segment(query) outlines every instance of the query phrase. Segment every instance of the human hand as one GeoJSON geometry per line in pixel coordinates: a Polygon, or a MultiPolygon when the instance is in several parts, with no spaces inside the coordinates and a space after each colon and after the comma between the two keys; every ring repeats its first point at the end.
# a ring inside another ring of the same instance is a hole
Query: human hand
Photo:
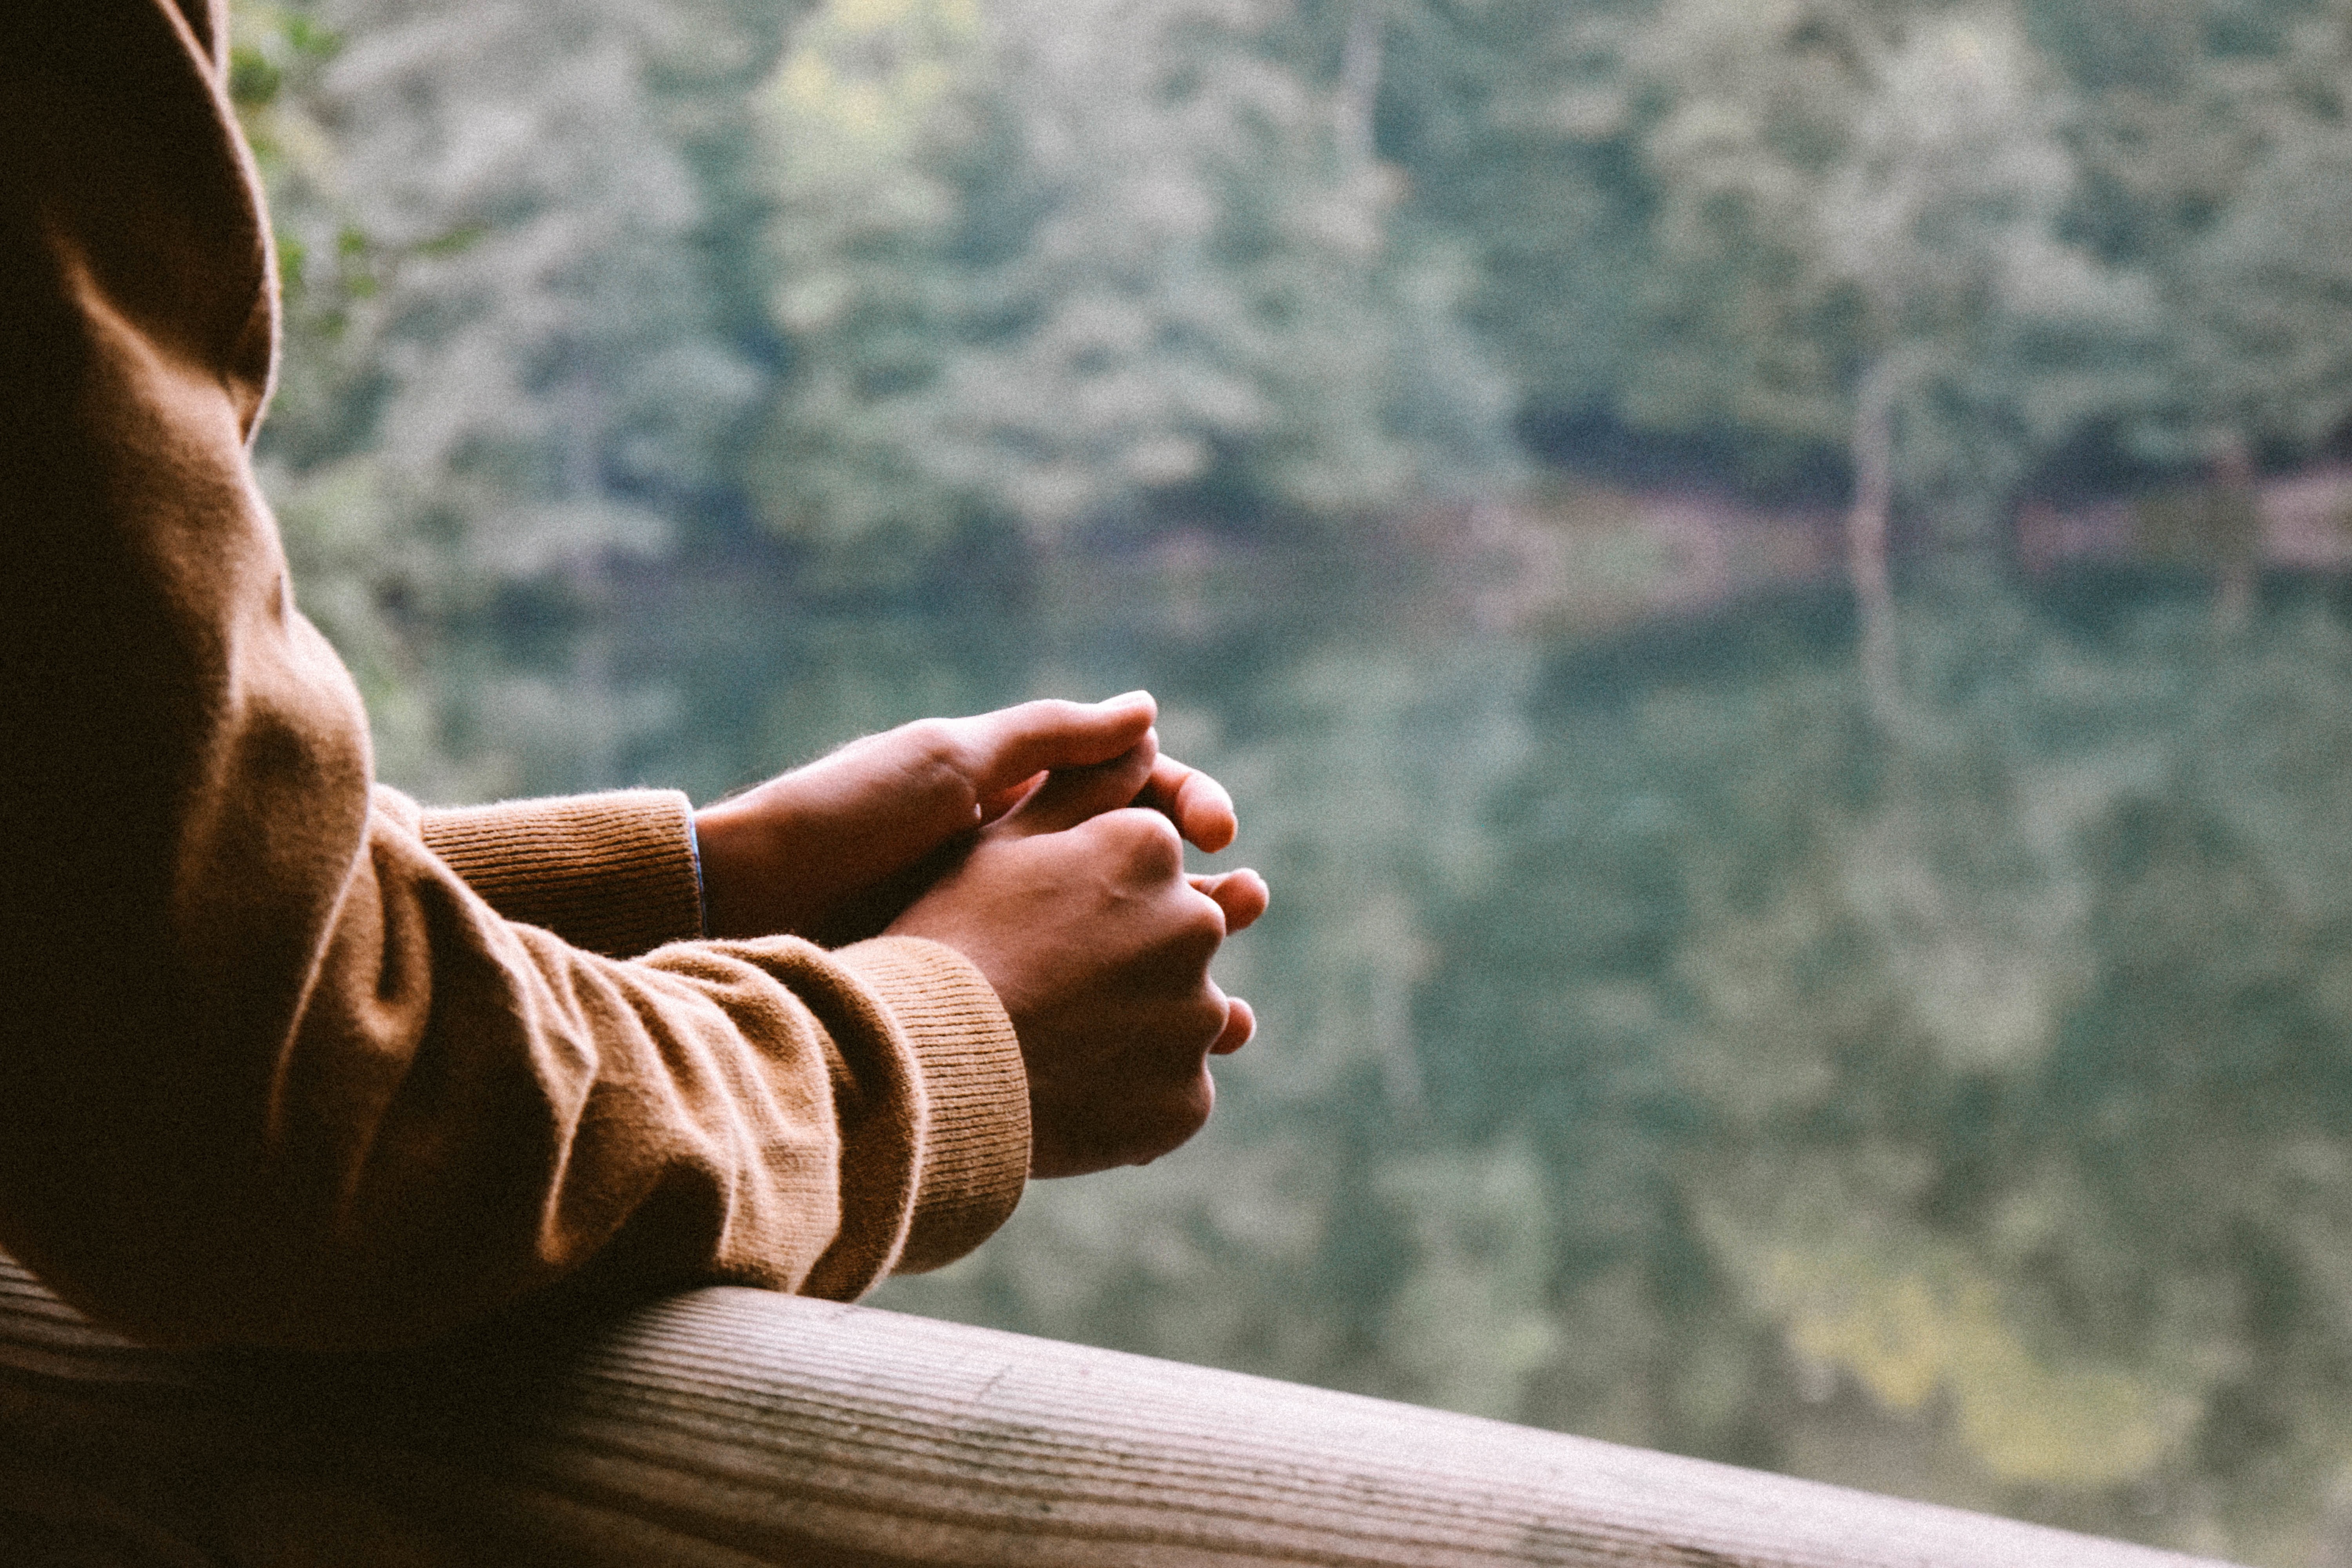
{"type": "MultiPolygon", "coordinates": [[[[852,742],[819,761],[698,812],[696,820],[710,935],[741,937],[789,931],[833,945],[876,933],[945,868],[933,858],[964,848],[972,831],[1001,817],[1043,784],[1045,773],[1104,763],[1130,754],[1150,735],[1157,707],[1148,693],[1135,692],[1097,704],[1042,700],[970,718],[919,721],[852,742]]],[[[1230,844],[1237,829],[1232,802],[1213,778],[1155,753],[1134,792],[1100,808],[1138,804],[1164,812],[1187,839],[1211,853],[1230,844]]]]}
{"type": "Polygon", "coordinates": [[[1267,907],[1267,887],[1254,870],[1187,877],[1178,831],[1167,814],[1125,805],[1144,794],[1159,765],[1156,746],[1148,737],[1124,757],[1091,768],[1060,771],[981,833],[968,854],[891,923],[889,933],[929,938],[959,950],[982,970],[1011,1016],[1027,1068],[1032,1112],[1032,1174],[1045,1178],[1151,1161],[1183,1142],[1207,1120],[1215,1094],[1206,1058],[1245,1045],[1255,1025],[1247,1003],[1225,996],[1209,977],[1207,965],[1226,935],[1251,924],[1267,907]]]}

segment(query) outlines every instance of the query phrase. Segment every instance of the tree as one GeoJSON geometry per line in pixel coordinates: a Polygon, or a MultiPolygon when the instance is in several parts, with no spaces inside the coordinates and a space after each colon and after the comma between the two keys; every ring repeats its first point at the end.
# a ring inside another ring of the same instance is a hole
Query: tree
{"type": "Polygon", "coordinates": [[[1865,623],[1861,657],[1882,728],[1901,724],[1888,540],[1899,524],[1948,570],[1979,574],[2003,561],[2007,515],[2037,464],[2147,395],[2158,301],[2147,279],[2076,243],[2065,225],[2078,182],[2067,139],[2072,103],[2009,7],[1923,3],[1884,6],[1812,0],[1760,7],[1668,0],[1644,26],[1628,60],[1656,109],[1641,142],[1657,191],[1654,284],[1640,307],[1666,352],[1649,353],[1618,392],[1629,423],[1689,430],[1721,427],[1784,450],[1843,445],[1853,483],[1848,564],[1865,623]]]}
{"type": "Polygon", "coordinates": [[[753,482],[767,517],[788,534],[865,547],[869,563],[914,555],[976,523],[1008,523],[1045,542],[1090,520],[1172,512],[1341,517],[1508,473],[1504,394],[1453,319],[1460,269],[1442,245],[1397,220],[1394,176],[1347,126],[1348,83],[1325,88],[1282,59],[1265,14],[1203,0],[1087,0],[1081,5],[904,0],[884,5],[834,4],[805,25],[767,98],[775,162],[774,314],[794,354],[753,482]]]}
{"type": "Polygon", "coordinates": [[[2082,96],[2073,140],[2084,178],[2071,224],[2103,256],[2147,275],[2160,290],[2164,332],[2163,384],[2120,421],[2126,446],[2148,462],[2177,472],[2210,463],[2242,447],[2281,457],[2308,454],[2337,433],[2352,412],[2346,365],[2352,330],[2341,300],[2344,215],[2326,195],[2351,158],[2342,126],[2352,80],[2352,26],[2336,7],[2294,0],[2153,7],[2128,0],[2075,0],[2031,7],[2034,31],[2082,96]]]}
{"type": "Polygon", "coordinates": [[[696,181],[681,153],[683,110],[656,89],[656,65],[677,82],[696,79],[679,37],[708,38],[711,5],[393,5],[384,0],[320,0],[238,11],[238,79],[249,126],[269,179],[290,318],[283,387],[258,457],[308,602],[354,658],[367,683],[388,773],[437,793],[520,790],[533,746],[566,752],[591,775],[612,776],[629,705],[599,662],[593,637],[573,643],[575,693],[559,703],[541,682],[478,668],[462,685],[435,680],[421,647],[478,626],[502,594],[530,592],[547,608],[596,598],[609,552],[662,549],[677,515],[719,479],[718,455],[760,379],[717,330],[696,181]],[[469,710],[506,733],[468,768],[454,768],[451,730],[469,710]]]}
{"type": "Polygon", "coordinates": [[[1382,153],[1410,173],[1409,209],[1469,247],[1475,272],[1466,314],[1517,387],[1519,416],[1535,426],[1622,408],[1620,395],[1643,357],[1662,350],[1638,307],[1659,258],[1652,222],[1656,193],[1639,164],[1638,137],[1645,110],[1630,56],[1653,4],[1635,0],[1565,6],[1531,0],[1459,5],[1422,2],[1385,9],[1391,68],[1381,76],[1372,125],[1382,153]]]}

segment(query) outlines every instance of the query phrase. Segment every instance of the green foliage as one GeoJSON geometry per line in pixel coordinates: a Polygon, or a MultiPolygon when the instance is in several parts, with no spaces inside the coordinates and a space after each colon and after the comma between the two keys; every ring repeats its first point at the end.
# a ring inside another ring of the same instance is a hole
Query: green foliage
{"type": "Polygon", "coordinates": [[[610,555],[665,549],[677,514],[720,482],[719,455],[758,388],[758,376],[720,332],[688,147],[698,70],[709,71],[718,7],[686,0],[614,12],[587,0],[559,7],[386,5],[374,0],[315,0],[238,8],[235,85],[268,183],[286,289],[289,347],[257,464],[284,526],[305,603],[360,669],[387,774],[437,796],[515,792],[555,768],[610,777],[642,698],[616,689],[579,647],[560,672],[530,672],[502,654],[492,615],[519,599],[541,621],[594,604],[610,555]],[[437,658],[441,646],[475,647],[461,679],[437,658]],[[557,673],[575,689],[559,700],[546,683],[557,673]],[[462,740],[466,731],[501,737],[487,748],[462,740]]]}
{"type": "Polygon", "coordinates": [[[1381,143],[1411,173],[1412,208],[1474,249],[1470,318],[1502,360],[1526,404],[1538,412],[1572,412],[1619,402],[1619,389],[1666,346],[1654,331],[1659,315],[1637,310],[1659,259],[1652,228],[1655,190],[1637,164],[1642,95],[1629,59],[1650,6],[1644,0],[1560,5],[1543,0],[1493,0],[1476,6],[1396,6],[1391,24],[1392,66],[1380,84],[1381,143]]]}
{"type": "Polygon", "coordinates": [[[1746,473],[1765,479],[1853,438],[1857,400],[1873,374],[1893,377],[1902,500],[1949,542],[1983,552],[2032,466],[2146,396],[2155,302],[2145,280],[2111,268],[2067,232],[2077,173],[2066,139],[2074,108],[2008,6],[1917,3],[1874,6],[1823,0],[1760,6],[1712,0],[1664,0],[1639,12],[1563,12],[1498,126],[1518,143],[1479,147],[1486,182],[1466,224],[1490,239],[1488,290],[1514,306],[1493,319],[1534,371],[1531,395],[1558,411],[1596,407],[1635,432],[1734,437],[1746,473]],[[1522,213],[1568,211],[1579,233],[1523,259],[1522,213]],[[1573,287],[1559,269],[1583,257],[1573,287]]]}
{"type": "Polygon", "coordinates": [[[2336,7],[2292,0],[2153,9],[2116,0],[2032,6],[2034,28],[2082,92],[2075,154],[2084,180],[2074,223],[2093,245],[2152,279],[2162,295],[2164,384],[2135,402],[2129,431],[2139,450],[2159,460],[2192,464],[2237,441],[2281,453],[2307,452],[2340,432],[2348,413],[2345,326],[2329,268],[2340,248],[2340,216],[2320,183],[2339,172],[2346,87],[2352,77],[2352,26],[2336,7]]]}
{"type": "Polygon", "coordinates": [[[2252,172],[2243,197],[2190,247],[2183,267],[2185,288],[2200,303],[2191,364],[2201,394],[2192,410],[2206,428],[2252,437],[2293,452],[2319,447],[2352,420],[2352,216],[2332,195],[2352,174],[2352,135],[2328,122],[2281,142],[2252,172]]]}
{"type": "Polygon", "coordinates": [[[1343,135],[1344,101],[1278,58],[1265,14],[1192,0],[974,6],[969,0],[836,0],[804,26],[765,99],[775,170],[773,317],[795,353],[753,480],[765,514],[788,533],[862,549],[869,565],[990,521],[1050,542],[1083,522],[1161,505],[1345,517],[1508,475],[1503,395],[1450,318],[1463,279],[1444,246],[1397,216],[1395,176],[1343,135]]]}
{"type": "Polygon", "coordinates": [[[2351,330],[2339,322],[2340,203],[2331,203],[2347,79],[2344,18],[2301,0],[2148,7],[2130,0],[2042,0],[2038,3],[1629,0],[1618,5],[1438,8],[1408,36],[1412,68],[1383,82],[1384,148],[1415,175],[1414,205],[1475,247],[1474,313],[1537,417],[1599,418],[1634,437],[1720,440],[1731,475],[1769,483],[1849,444],[1863,388],[1874,374],[1892,380],[1896,499],[1915,531],[1980,555],[1996,552],[2009,507],[2042,468],[2087,450],[2115,450],[2156,466],[2194,466],[2237,439],[2276,456],[2313,451],[2345,428],[2351,330]]]}
{"type": "Polygon", "coordinates": [[[2352,324],[2340,301],[2342,116],[2352,24],[2310,0],[2213,0],[2152,10],[2131,0],[1614,0],[1591,5],[1338,0],[1233,6],[1204,0],[837,0],[804,14],[752,0],[408,10],[350,0],[251,1],[233,75],[279,193],[289,273],[318,303],[289,373],[288,412],[323,411],[294,467],[380,446],[398,515],[445,510],[527,576],[608,546],[646,547],[680,513],[750,510],[849,581],[903,579],[980,532],[1046,546],[1099,524],[1347,519],[1512,484],[1511,417],[1574,421],[1715,453],[1732,477],[1770,483],[1840,458],[1873,384],[1888,405],[1898,524],[1979,558],[1998,554],[2008,510],[2048,466],[2090,450],[2182,468],[2240,444],[2273,458],[2318,449],[2352,418],[2352,324]]]}

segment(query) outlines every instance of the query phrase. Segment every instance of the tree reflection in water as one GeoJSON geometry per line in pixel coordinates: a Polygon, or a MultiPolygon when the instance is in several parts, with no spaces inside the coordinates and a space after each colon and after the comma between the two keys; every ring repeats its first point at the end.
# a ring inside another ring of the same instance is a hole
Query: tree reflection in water
{"type": "Polygon", "coordinates": [[[883,1304],[1454,1407],[2271,1563],[2306,1563],[2352,1425],[2352,658],[2340,608],[2313,592],[2220,626],[2203,593],[2147,576],[1902,601],[1906,721],[1892,736],[1873,722],[1848,599],[1827,587],[1593,634],[1478,630],[1444,570],[1407,550],[1231,548],[1068,556],[1019,609],[993,615],[780,611],[760,574],[646,580],[621,640],[669,716],[633,752],[633,774],[715,792],[870,727],[1050,691],[1156,690],[1170,747],[1228,781],[1244,816],[1234,852],[1273,879],[1275,910],[1224,961],[1224,983],[1259,1005],[1261,1037],[1223,1069],[1220,1113],[1199,1142],[1147,1170],[1034,1189],[1005,1233],[961,1265],[885,1289],[883,1304]],[[699,630],[682,649],[676,616],[691,600],[699,630]]]}

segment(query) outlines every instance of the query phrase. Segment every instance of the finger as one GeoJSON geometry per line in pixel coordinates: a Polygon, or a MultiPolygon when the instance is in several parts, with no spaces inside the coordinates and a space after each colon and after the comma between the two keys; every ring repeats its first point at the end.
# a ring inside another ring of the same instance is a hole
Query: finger
{"type": "Polygon", "coordinates": [[[1135,691],[1092,705],[1048,699],[954,721],[962,733],[973,791],[984,800],[1013,789],[1037,773],[1111,763],[1127,755],[1150,728],[1156,716],[1156,703],[1147,691],[1135,691]]]}
{"type": "Polygon", "coordinates": [[[1215,901],[1223,911],[1228,935],[1244,930],[1265,913],[1270,900],[1270,890],[1261,876],[1255,869],[1244,868],[1216,875],[1194,875],[1188,879],[1192,886],[1215,901]]]}
{"type": "Polygon", "coordinates": [[[998,822],[999,830],[1023,835],[1061,831],[1132,803],[1157,760],[1157,739],[1148,729],[1139,742],[1122,757],[1090,766],[1058,769],[1050,773],[1044,783],[998,822]]]}
{"type": "Polygon", "coordinates": [[[1159,758],[1136,803],[1160,810],[1174,821],[1184,837],[1205,853],[1215,853],[1230,846],[1237,833],[1237,816],[1229,794],[1213,776],[1165,755],[1159,758]]]}
{"type": "Polygon", "coordinates": [[[1227,1019],[1223,1029],[1208,1049],[1212,1055],[1230,1054],[1244,1046],[1254,1037],[1255,1026],[1254,1008],[1245,1001],[1237,997],[1227,998],[1227,1019]]]}

